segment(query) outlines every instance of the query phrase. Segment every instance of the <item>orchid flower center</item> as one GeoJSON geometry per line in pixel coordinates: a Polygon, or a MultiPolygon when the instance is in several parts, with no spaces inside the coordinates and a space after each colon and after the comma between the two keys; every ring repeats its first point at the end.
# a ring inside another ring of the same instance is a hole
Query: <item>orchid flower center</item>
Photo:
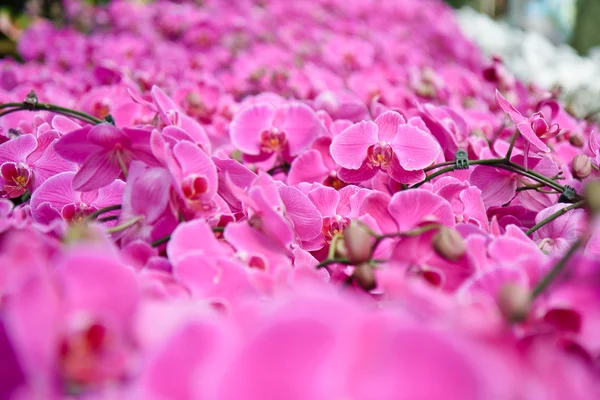
{"type": "Polygon", "coordinates": [[[544,116],[541,112],[537,112],[530,117],[531,128],[538,137],[542,139],[547,138],[551,138],[557,136],[560,131],[560,127],[556,124],[550,125],[546,120],[544,116]]]}
{"type": "Polygon", "coordinates": [[[89,206],[85,204],[78,204],[72,203],[64,206],[61,211],[61,215],[65,221],[73,223],[80,222],[88,216],[94,212],[98,210],[95,206],[89,206]]]}
{"type": "Polygon", "coordinates": [[[339,179],[336,172],[334,170],[325,180],[323,184],[326,186],[332,187],[337,190],[339,190],[346,186],[347,186],[347,184],[339,179]]]}
{"type": "Polygon", "coordinates": [[[14,198],[23,195],[26,191],[32,177],[32,172],[25,164],[19,163],[19,164],[12,162],[5,162],[0,167],[0,177],[5,181],[1,193],[3,197],[14,198]]]}
{"type": "Polygon", "coordinates": [[[203,195],[207,193],[209,184],[205,177],[200,175],[192,174],[184,179],[182,182],[182,190],[184,195],[188,200],[193,201],[199,201],[203,195]]]}
{"type": "Polygon", "coordinates": [[[97,324],[92,324],[86,328],[69,335],[63,339],[60,346],[59,361],[62,374],[67,381],[77,384],[89,384],[100,380],[98,368],[99,360],[102,356],[105,350],[107,343],[107,330],[103,325],[97,324]]]}
{"type": "Polygon", "coordinates": [[[92,104],[92,114],[101,119],[105,118],[110,112],[110,106],[107,101],[103,100],[99,100],[101,101],[97,101],[92,104]]]}
{"type": "Polygon", "coordinates": [[[286,134],[278,129],[274,127],[263,131],[260,136],[260,146],[262,151],[267,153],[271,153],[275,152],[278,153],[282,151],[287,143],[286,134]]]}
{"type": "Polygon", "coordinates": [[[370,146],[367,152],[368,160],[368,165],[373,168],[374,167],[378,167],[382,169],[387,169],[392,160],[394,154],[391,145],[386,143],[383,143],[370,146]]]}
{"type": "Polygon", "coordinates": [[[338,215],[331,217],[324,217],[322,225],[322,232],[325,237],[326,241],[329,243],[335,235],[342,233],[344,229],[350,225],[350,219],[338,215]]]}

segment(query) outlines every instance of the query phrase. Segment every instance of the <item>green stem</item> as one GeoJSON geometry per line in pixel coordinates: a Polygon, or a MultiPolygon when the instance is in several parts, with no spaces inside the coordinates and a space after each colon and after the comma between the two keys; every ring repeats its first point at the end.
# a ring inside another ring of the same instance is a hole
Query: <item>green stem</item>
{"type": "Polygon", "coordinates": [[[104,121],[89,114],[57,105],[46,103],[38,103],[33,105],[23,102],[18,103],[5,103],[0,106],[0,110],[6,110],[1,112],[0,113],[0,117],[19,111],[48,111],[68,116],[93,124],[100,124],[104,121]]]}
{"type": "MultiPolygon", "coordinates": [[[[487,159],[470,161],[470,165],[483,165],[492,166],[513,172],[543,184],[556,190],[563,194],[565,189],[563,186],[555,182],[549,178],[534,171],[525,168],[504,158],[496,158],[494,159],[487,159]]],[[[411,188],[417,188],[441,175],[455,170],[455,165],[450,165],[427,176],[424,180],[413,185],[411,188]]],[[[448,163],[443,163],[428,168],[432,169],[446,164],[448,163]]]]}
{"type": "Polygon", "coordinates": [[[331,264],[337,264],[335,263],[347,265],[352,265],[352,264],[348,259],[344,258],[335,258],[333,259],[328,259],[324,260],[318,264],[317,264],[316,268],[318,269],[323,268],[331,264]]]}
{"type": "Polygon", "coordinates": [[[536,285],[533,290],[530,297],[532,301],[540,295],[552,282],[565,267],[568,261],[582,245],[584,240],[579,239],[574,242],[570,248],[554,266],[536,285]]]}
{"type": "Polygon", "coordinates": [[[112,215],[114,216],[110,216],[99,218],[95,221],[100,222],[106,222],[116,220],[120,217],[116,215],[112,215]]]}
{"type": "Polygon", "coordinates": [[[411,237],[420,235],[434,229],[438,229],[440,225],[436,223],[432,223],[406,232],[398,232],[387,234],[382,235],[378,235],[371,249],[370,258],[372,258],[376,250],[379,245],[384,239],[398,237],[411,237]]]}
{"type": "Polygon", "coordinates": [[[542,227],[563,215],[567,212],[576,208],[582,207],[584,205],[584,201],[579,201],[561,209],[546,218],[538,223],[528,230],[526,232],[527,235],[530,235],[542,227]]]}
{"type": "Polygon", "coordinates": [[[168,235],[166,236],[151,242],[150,245],[153,247],[157,247],[169,241],[171,237],[171,235],[168,235]]]}
{"type": "Polygon", "coordinates": [[[107,229],[108,234],[109,233],[117,233],[129,228],[133,226],[140,221],[143,217],[139,216],[133,218],[128,221],[127,221],[120,225],[107,229]]]}
{"type": "Polygon", "coordinates": [[[87,217],[88,220],[95,220],[99,215],[112,211],[116,210],[120,210],[122,206],[120,204],[118,205],[113,205],[102,208],[94,212],[87,217]]]}
{"type": "Polygon", "coordinates": [[[517,130],[512,137],[511,140],[508,151],[507,152],[505,157],[505,160],[510,161],[510,158],[512,154],[516,140],[519,134],[519,131],[517,130]]]}
{"type": "Polygon", "coordinates": [[[455,163],[455,161],[447,161],[445,162],[433,165],[424,169],[424,172],[428,172],[432,170],[440,168],[446,166],[454,165],[455,163]]]}
{"type": "Polygon", "coordinates": [[[283,164],[277,165],[273,167],[266,171],[267,174],[272,175],[273,175],[279,172],[288,172],[291,166],[289,163],[285,162],[283,164]]]}
{"type": "Polygon", "coordinates": [[[127,166],[126,165],[122,157],[120,150],[117,150],[116,153],[117,160],[119,164],[125,178],[127,178],[128,172],[127,166]]]}
{"type": "MultiPolygon", "coordinates": [[[[153,247],[157,247],[167,242],[171,239],[171,234],[170,234],[151,242],[150,245],[153,247]]],[[[223,232],[225,228],[226,227],[213,227],[212,230],[214,232],[223,232]]]]}

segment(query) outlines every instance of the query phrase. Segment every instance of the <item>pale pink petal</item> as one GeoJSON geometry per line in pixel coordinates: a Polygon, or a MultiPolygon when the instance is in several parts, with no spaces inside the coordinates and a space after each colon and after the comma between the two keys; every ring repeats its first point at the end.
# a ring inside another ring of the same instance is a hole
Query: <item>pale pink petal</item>
{"type": "Polygon", "coordinates": [[[482,192],[482,198],[486,207],[499,206],[503,205],[511,201],[515,197],[518,182],[514,173],[506,170],[488,166],[476,166],[471,174],[470,179],[471,184],[479,188],[482,192]]]}
{"type": "Polygon", "coordinates": [[[411,125],[405,124],[399,126],[396,137],[391,143],[395,155],[398,157],[400,165],[406,170],[412,171],[422,169],[432,164],[437,159],[441,152],[441,148],[439,144],[431,134],[411,125]]]}
{"type": "Polygon", "coordinates": [[[235,116],[230,125],[230,135],[232,144],[246,154],[253,155],[258,155],[261,153],[260,144],[260,136],[263,131],[271,128],[275,114],[275,108],[268,104],[258,104],[250,107],[235,116]]]}
{"type": "Polygon", "coordinates": [[[331,144],[331,154],[336,163],[342,167],[348,169],[359,169],[362,165],[367,156],[367,149],[378,142],[378,127],[374,122],[368,121],[362,121],[346,129],[339,135],[334,138],[331,144]]]}
{"type": "Polygon", "coordinates": [[[448,226],[454,226],[455,222],[454,214],[450,203],[442,197],[423,189],[412,189],[399,192],[393,195],[388,208],[390,213],[397,222],[399,231],[403,232],[411,230],[426,222],[436,222],[448,226]]]}
{"type": "Polygon", "coordinates": [[[406,123],[405,119],[398,113],[394,111],[387,111],[377,117],[374,122],[379,128],[379,133],[378,137],[380,141],[392,142],[396,135],[398,131],[399,126],[406,123]]]}

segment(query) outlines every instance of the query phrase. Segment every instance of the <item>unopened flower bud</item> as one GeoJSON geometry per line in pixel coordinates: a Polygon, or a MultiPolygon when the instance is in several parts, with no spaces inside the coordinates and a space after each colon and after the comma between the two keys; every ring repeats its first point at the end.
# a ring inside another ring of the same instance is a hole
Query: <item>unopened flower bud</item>
{"type": "Polygon", "coordinates": [[[584,188],[584,194],[588,209],[589,209],[592,214],[596,214],[600,213],[600,180],[596,180],[587,183],[584,188]]]}
{"type": "Polygon", "coordinates": [[[367,230],[359,226],[352,225],[344,229],[343,233],[345,249],[347,254],[347,258],[354,264],[357,264],[365,262],[369,260],[372,246],[371,240],[371,236],[367,230]]]}
{"type": "Polygon", "coordinates": [[[525,320],[530,310],[530,292],[525,288],[515,283],[508,283],[501,287],[497,297],[498,306],[503,316],[510,322],[521,322],[525,320]]]}
{"type": "Polygon", "coordinates": [[[356,266],[352,275],[352,279],[355,281],[357,285],[367,292],[373,290],[377,286],[374,272],[372,266],[367,263],[363,263],[356,266]]]}
{"type": "Polygon", "coordinates": [[[570,144],[576,147],[580,147],[580,148],[584,146],[585,142],[581,135],[574,134],[570,136],[569,139],[570,144]]]}
{"type": "Polygon", "coordinates": [[[449,261],[457,261],[466,253],[465,245],[462,236],[454,229],[442,226],[433,238],[432,244],[435,251],[439,256],[449,261]]]}
{"type": "Polygon", "coordinates": [[[573,159],[572,164],[572,172],[573,176],[579,179],[583,179],[589,176],[592,170],[592,166],[590,158],[586,155],[580,154],[573,159]]]}

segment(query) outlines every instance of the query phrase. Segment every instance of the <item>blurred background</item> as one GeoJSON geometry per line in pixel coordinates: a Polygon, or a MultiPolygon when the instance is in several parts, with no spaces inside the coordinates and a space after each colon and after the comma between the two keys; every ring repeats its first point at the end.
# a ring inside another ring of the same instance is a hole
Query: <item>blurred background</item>
{"type": "Polygon", "coordinates": [[[468,6],[495,19],[504,21],[515,27],[530,31],[535,31],[543,35],[555,44],[570,44],[581,54],[587,54],[589,50],[600,45],[600,0],[446,0],[453,6],[457,8],[468,6]]]}
{"type": "MultiPolygon", "coordinates": [[[[570,44],[581,54],[587,54],[592,47],[600,46],[600,0],[445,0],[456,8],[470,7],[495,19],[503,21],[515,27],[537,32],[543,35],[555,44],[570,44]]],[[[11,53],[15,38],[21,29],[37,16],[49,17],[60,21],[62,3],[106,3],[111,0],[1,0],[0,5],[0,55],[6,55],[11,53]]]]}

